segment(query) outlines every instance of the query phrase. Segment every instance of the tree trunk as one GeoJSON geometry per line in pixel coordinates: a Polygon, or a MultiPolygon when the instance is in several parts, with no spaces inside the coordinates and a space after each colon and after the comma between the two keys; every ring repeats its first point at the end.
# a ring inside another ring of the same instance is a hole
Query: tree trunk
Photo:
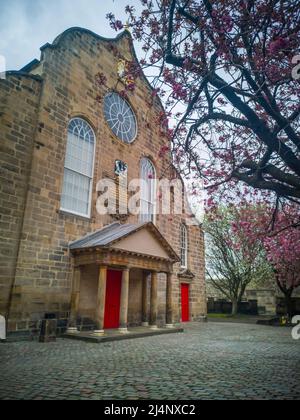
{"type": "Polygon", "coordinates": [[[238,313],[238,300],[235,300],[235,298],[232,302],[232,316],[236,316],[238,313]]]}
{"type": "Polygon", "coordinates": [[[277,274],[276,277],[277,284],[279,288],[284,295],[285,299],[288,320],[291,321],[293,316],[293,310],[292,297],[294,289],[292,288],[289,289],[283,285],[281,283],[277,274]]]}
{"type": "Polygon", "coordinates": [[[288,294],[285,294],[285,300],[286,304],[287,314],[289,321],[291,321],[293,316],[293,310],[292,297],[290,293],[286,293],[288,294]]]}

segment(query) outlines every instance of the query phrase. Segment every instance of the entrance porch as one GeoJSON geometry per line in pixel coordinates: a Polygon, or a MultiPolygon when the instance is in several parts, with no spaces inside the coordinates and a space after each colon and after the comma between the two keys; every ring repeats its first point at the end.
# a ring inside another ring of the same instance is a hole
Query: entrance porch
{"type": "Polygon", "coordinates": [[[166,283],[166,329],[170,330],[174,329],[173,320],[174,303],[173,298],[173,265],[180,259],[157,229],[152,223],[136,225],[122,225],[115,223],[69,245],[74,258],[73,290],[71,301],[71,310],[68,333],[80,339],[88,334],[79,332],[77,322],[78,318],[85,317],[91,319],[95,327],[94,331],[88,335],[94,338],[98,338],[132,334],[149,334],[149,330],[160,332],[158,328],[158,277],[161,272],[165,275],[166,283]],[[143,328],[135,331],[128,329],[128,325],[143,328]]]}

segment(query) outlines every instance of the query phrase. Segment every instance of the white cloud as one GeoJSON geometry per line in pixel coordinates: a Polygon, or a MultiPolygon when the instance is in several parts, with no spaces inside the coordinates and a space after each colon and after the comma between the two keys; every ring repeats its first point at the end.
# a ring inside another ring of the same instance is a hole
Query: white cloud
{"type": "Polygon", "coordinates": [[[47,42],[52,42],[55,37],[70,27],[77,26],[83,27],[91,30],[103,36],[110,37],[116,36],[116,33],[109,27],[109,23],[106,19],[106,14],[112,12],[124,19],[125,19],[124,9],[127,3],[138,6],[140,1],[136,0],[53,0],[49,2],[45,0],[0,0],[0,55],[5,56],[8,69],[19,69],[35,58],[39,58],[40,55],[39,48],[47,42]]]}

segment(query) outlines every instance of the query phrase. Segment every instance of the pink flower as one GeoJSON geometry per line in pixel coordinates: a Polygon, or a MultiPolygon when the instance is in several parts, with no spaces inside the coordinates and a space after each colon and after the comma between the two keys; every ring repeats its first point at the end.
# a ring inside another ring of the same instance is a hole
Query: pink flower
{"type": "Polygon", "coordinates": [[[287,49],[289,46],[289,40],[285,38],[278,38],[278,39],[271,42],[269,48],[269,52],[272,54],[276,54],[281,51],[287,49]]]}

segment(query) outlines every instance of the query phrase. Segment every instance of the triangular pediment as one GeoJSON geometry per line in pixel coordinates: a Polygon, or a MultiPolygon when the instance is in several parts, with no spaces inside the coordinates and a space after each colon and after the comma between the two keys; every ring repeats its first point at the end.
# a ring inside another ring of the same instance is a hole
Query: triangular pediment
{"type": "Polygon", "coordinates": [[[136,225],[132,224],[126,224],[114,223],[105,227],[98,231],[91,233],[80,239],[69,244],[69,246],[71,251],[75,252],[87,250],[100,249],[109,249],[117,251],[121,251],[131,253],[178,262],[180,259],[176,253],[168,242],[152,222],[141,224],[136,225]]]}
{"type": "Polygon", "coordinates": [[[134,233],[112,246],[113,249],[122,250],[132,253],[135,253],[152,256],[165,259],[169,259],[170,255],[163,246],[157,238],[148,230],[145,228],[134,233]]]}

